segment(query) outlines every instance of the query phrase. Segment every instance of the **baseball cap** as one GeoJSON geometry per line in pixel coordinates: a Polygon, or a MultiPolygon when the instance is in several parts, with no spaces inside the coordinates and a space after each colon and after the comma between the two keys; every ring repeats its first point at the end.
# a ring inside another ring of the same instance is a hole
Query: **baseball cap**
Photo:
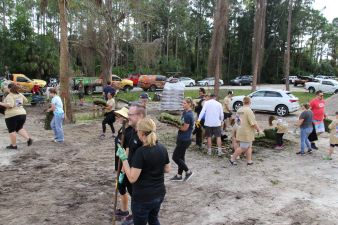
{"type": "Polygon", "coordinates": [[[139,97],[142,99],[150,99],[148,93],[142,93],[139,97]]]}

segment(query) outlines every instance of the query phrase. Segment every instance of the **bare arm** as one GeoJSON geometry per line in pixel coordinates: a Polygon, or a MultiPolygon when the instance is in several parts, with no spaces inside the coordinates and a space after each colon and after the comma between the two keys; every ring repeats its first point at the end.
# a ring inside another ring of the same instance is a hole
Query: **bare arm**
{"type": "Polygon", "coordinates": [[[187,131],[189,127],[189,124],[184,123],[182,127],[179,128],[180,131],[187,131]]]}
{"type": "Polygon", "coordinates": [[[132,168],[134,167],[130,168],[128,161],[129,160],[124,160],[123,162],[123,166],[125,174],[127,175],[128,179],[130,182],[131,183],[135,183],[138,179],[142,170],[143,169],[132,168]]]}
{"type": "Polygon", "coordinates": [[[296,125],[297,126],[299,127],[303,124],[304,120],[305,119],[299,119],[296,125]]]}
{"type": "Polygon", "coordinates": [[[169,163],[164,166],[164,171],[165,173],[169,173],[171,170],[171,164],[169,163]]]}

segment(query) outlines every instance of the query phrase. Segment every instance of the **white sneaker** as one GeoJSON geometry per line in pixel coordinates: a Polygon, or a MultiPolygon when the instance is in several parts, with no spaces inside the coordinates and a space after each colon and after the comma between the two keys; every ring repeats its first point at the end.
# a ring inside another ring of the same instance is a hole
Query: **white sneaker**
{"type": "Polygon", "coordinates": [[[208,150],[207,154],[210,155],[212,154],[212,151],[210,150],[208,150]]]}

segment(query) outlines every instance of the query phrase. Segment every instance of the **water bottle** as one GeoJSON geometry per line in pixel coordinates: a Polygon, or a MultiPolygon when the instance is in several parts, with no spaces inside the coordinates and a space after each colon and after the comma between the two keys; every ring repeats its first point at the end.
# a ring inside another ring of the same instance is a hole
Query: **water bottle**
{"type": "Polygon", "coordinates": [[[122,172],[119,174],[119,177],[118,181],[121,185],[122,184],[125,174],[122,172]]]}

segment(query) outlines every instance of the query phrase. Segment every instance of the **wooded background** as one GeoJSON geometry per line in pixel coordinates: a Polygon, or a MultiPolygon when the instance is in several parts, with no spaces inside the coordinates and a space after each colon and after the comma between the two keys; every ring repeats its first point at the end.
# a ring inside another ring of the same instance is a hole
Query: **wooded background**
{"type": "MultiPolygon", "coordinates": [[[[125,77],[130,73],[161,74],[178,71],[197,80],[208,76],[208,59],[211,48],[217,0],[137,0],[133,1],[113,0],[67,0],[68,32],[70,75],[98,76],[102,71],[110,69],[112,73],[125,77]]],[[[224,30],[225,35],[219,48],[223,48],[220,59],[220,78],[227,83],[232,78],[241,74],[253,74],[253,59],[258,45],[253,48],[255,29],[263,38],[263,54],[257,82],[277,83],[284,77],[283,67],[287,43],[288,12],[289,0],[266,1],[266,11],[262,13],[256,10],[260,0],[227,0],[229,15],[224,30]],[[259,17],[265,16],[263,29],[258,31],[258,19],[255,15],[259,17]]],[[[0,0],[0,74],[3,74],[6,64],[12,73],[23,73],[33,78],[59,77],[60,37],[60,9],[57,0],[0,0]]],[[[338,41],[338,18],[328,22],[321,12],[312,8],[313,0],[293,0],[290,51],[290,75],[306,75],[311,74],[338,75],[337,59],[338,41]]]]}

